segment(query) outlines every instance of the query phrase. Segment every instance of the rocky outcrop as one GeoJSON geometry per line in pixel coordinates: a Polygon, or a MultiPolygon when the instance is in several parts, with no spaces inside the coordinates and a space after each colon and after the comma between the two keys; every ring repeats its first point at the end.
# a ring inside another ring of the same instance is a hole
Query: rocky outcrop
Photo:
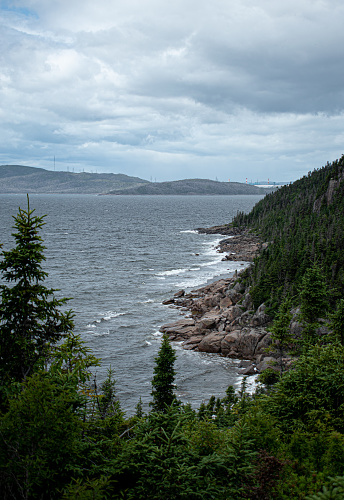
{"type": "Polygon", "coordinates": [[[323,203],[325,203],[328,207],[331,203],[332,205],[334,195],[341,182],[344,180],[344,172],[340,172],[342,173],[339,175],[338,179],[331,179],[328,184],[328,187],[325,193],[315,200],[313,206],[313,212],[320,213],[320,209],[323,203]]]}
{"type": "MultiPolygon", "coordinates": [[[[266,328],[270,321],[265,311],[265,306],[261,305],[257,310],[247,310],[247,306],[251,306],[252,302],[248,292],[237,280],[237,277],[222,279],[189,293],[177,292],[172,299],[165,302],[181,309],[190,311],[191,317],[187,318],[162,326],[160,331],[167,334],[172,341],[182,341],[183,348],[202,352],[217,353],[227,357],[250,360],[254,363],[259,359],[261,369],[265,369],[269,365],[263,361],[267,355],[266,350],[271,343],[271,337],[266,328]]],[[[244,369],[251,374],[259,373],[259,367],[251,363],[244,369]]]]}
{"type": "Polygon", "coordinates": [[[228,225],[218,226],[214,226],[210,228],[201,228],[197,229],[198,232],[208,234],[221,234],[230,236],[231,237],[220,241],[218,251],[221,253],[227,253],[222,260],[251,262],[257,254],[261,247],[268,244],[264,243],[262,244],[257,236],[251,233],[246,229],[240,229],[229,224],[228,225]]]}

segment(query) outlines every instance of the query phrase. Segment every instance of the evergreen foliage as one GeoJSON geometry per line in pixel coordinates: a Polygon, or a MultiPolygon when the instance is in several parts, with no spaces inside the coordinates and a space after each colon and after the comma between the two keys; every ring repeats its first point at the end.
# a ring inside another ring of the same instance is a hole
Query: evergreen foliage
{"type": "Polygon", "coordinates": [[[153,400],[151,404],[154,411],[165,412],[167,407],[171,406],[176,399],[174,393],[174,379],[175,375],[174,364],[176,357],[175,352],[172,348],[167,335],[163,334],[162,343],[158,355],[155,359],[156,364],[154,370],[154,376],[152,382],[152,392],[153,400]]]}
{"type": "Polygon", "coordinates": [[[68,299],[56,299],[54,294],[55,290],[46,288],[43,283],[47,275],[42,269],[41,264],[45,259],[43,252],[44,248],[39,232],[44,223],[43,217],[34,216],[34,210],[30,210],[29,199],[27,210],[20,209],[16,217],[14,227],[17,231],[13,234],[17,246],[11,251],[3,251],[0,266],[2,277],[9,285],[0,285],[1,298],[0,307],[0,387],[4,387],[9,381],[21,381],[31,374],[37,365],[43,366],[49,357],[50,346],[60,340],[73,329],[72,312],[61,313],[60,308],[68,299]]]}
{"type": "Polygon", "coordinates": [[[249,214],[238,213],[232,223],[237,226],[248,227],[258,233],[263,241],[270,243],[256,259],[252,268],[246,272],[245,283],[252,285],[251,294],[256,307],[264,302],[270,307],[270,314],[276,312],[284,297],[288,295],[292,298],[294,304],[298,306],[298,292],[302,286],[303,274],[316,263],[322,270],[322,280],[332,292],[328,298],[330,307],[333,307],[337,300],[344,292],[344,254],[342,250],[344,246],[344,156],[337,160],[311,172],[306,176],[290,185],[283,186],[277,191],[268,195],[258,202],[249,214]]]}

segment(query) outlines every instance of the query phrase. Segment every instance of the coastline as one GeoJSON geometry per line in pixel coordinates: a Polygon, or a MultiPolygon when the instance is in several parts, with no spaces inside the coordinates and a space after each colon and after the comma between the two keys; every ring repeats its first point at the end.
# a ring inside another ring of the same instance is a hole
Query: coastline
{"type": "MultiPolygon", "coordinates": [[[[261,304],[255,311],[249,292],[238,280],[242,271],[236,271],[233,277],[224,278],[187,293],[183,290],[176,292],[173,297],[164,301],[164,305],[177,308],[185,313],[185,317],[175,322],[166,324],[160,328],[160,332],[167,334],[171,341],[180,341],[184,349],[202,352],[216,353],[223,356],[242,360],[239,366],[242,370],[238,373],[244,375],[254,375],[270,368],[277,369],[274,356],[266,351],[272,342],[271,336],[267,329],[271,319],[265,312],[265,304],[261,304]]],[[[241,231],[229,225],[206,228],[197,228],[200,233],[228,235],[228,239],[220,240],[217,251],[224,254],[223,260],[235,261],[244,263],[251,262],[261,249],[266,247],[268,243],[262,243],[257,236],[249,232],[245,229],[241,231]]]]}

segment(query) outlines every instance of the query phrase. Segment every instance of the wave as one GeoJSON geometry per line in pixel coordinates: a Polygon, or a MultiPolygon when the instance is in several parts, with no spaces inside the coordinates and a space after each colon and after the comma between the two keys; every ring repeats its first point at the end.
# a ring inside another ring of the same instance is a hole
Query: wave
{"type": "Polygon", "coordinates": [[[101,319],[101,321],[108,321],[114,318],[125,315],[127,313],[119,313],[111,311],[107,311],[101,319]]]}
{"type": "Polygon", "coordinates": [[[180,233],[185,233],[198,234],[198,231],[194,230],[181,230],[180,233]]]}
{"type": "Polygon", "coordinates": [[[161,277],[177,275],[187,272],[189,270],[184,268],[185,269],[174,269],[161,272],[157,273],[156,274],[155,276],[161,277]]]}
{"type": "Polygon", "coordinates": [[[86,333],[88,333],[94,337],[101,337],[106,336],[110,334],[110,332],[108,329],[107,331],[97,332],[92,332],[94,331],[88,332],[86,333]]]}

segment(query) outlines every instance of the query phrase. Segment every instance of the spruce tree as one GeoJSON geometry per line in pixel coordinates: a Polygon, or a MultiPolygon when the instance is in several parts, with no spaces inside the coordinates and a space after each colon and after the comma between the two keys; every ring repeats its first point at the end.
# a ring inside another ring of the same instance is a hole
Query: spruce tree
{"type": "Polygon", "coordinates": [[[30,208],[28,196],[28,203],[27,210],[19,209],[18,215],[14,216],[15,223],[13,227],[16,231],[13,235],[17,246],[11,250],[2,252],[2,260],[0,264],[0,270],[3,280],[8,283],[0,285],[0,392],[5,386],[14,381],[20,382],[33,372],[36,367],[42,367],[47,361],[49,354],[50,346],[72,331],[73,325],[71,310],[63,314],[59,309],[68,299],[56,299],[54,293],[58,290],[46,288],[43,283],[48,274],[43,271],[41,264],[45,261],[43,241],[39,234],[44,224],[44,216],[38,218],[30,208]]]}
{"type": "Polygon", "coordinates": [[[175,400],[174,389],[174,384],[173,384],[175,375],[174,364],[176,357],[175,352],[171,346],[167,335],[164,334],[158,355],[155,359],[156,363],[154,370],[154,376],[152,382],[152,390],[153,402],[150,403],[154,411],[165,413],[167,408],[170,407],[175,400]]]}

